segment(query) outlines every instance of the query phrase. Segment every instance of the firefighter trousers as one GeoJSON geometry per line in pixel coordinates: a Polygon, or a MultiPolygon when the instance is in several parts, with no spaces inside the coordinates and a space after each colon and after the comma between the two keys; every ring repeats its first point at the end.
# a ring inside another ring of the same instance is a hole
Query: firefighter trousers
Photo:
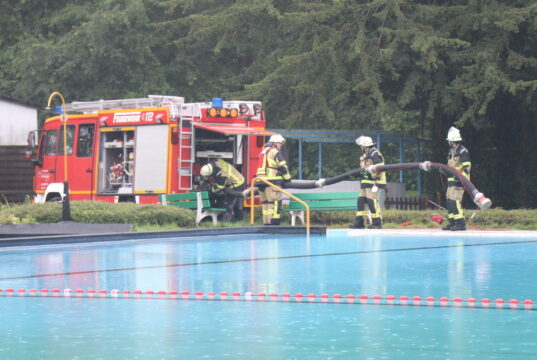
{"type": "Polygon", "coordinates": [[[460,219],[464,219],[463,209],[461,204],[464,194],[464,188],[457,186],[448,186],[446,194],[446,206],[448,213],[448,219],[456,220],[460,219]]]}
{"type": "Polygon", "coordinates": [[[368,215],[368,212],[370,212],[372,221],[379,222],[381,217],[381,213],[379,203],[378,201],[379,197],[380,188],[374,192],[371,187],[365,187],[360,189],[360,193],[357,202],[357,208],[356,217],[364,217],[368,215]]]}
{"type": "Polygon", "coordinates": [[[281,192],[277,191],[269,186],[264,187],[259,187],[260,197],[261,202],[262,206],[263,222],[264,225],[280,225],[280,220],[281,210],[282,200],[281,202],[283,196],[281,192]]]}

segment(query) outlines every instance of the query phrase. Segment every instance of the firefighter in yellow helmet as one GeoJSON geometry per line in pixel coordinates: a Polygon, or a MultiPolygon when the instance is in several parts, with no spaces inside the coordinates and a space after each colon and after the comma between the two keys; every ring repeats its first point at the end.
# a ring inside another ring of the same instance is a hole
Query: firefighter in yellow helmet
{"type": "MultiPolygon", "coordinates": [[[[461,203],[465,191],[459,179],[455,177],[447,177],[446,207],[448,212],[448,225],[442,228],[442,230],[461,231],[467,230],[461,203]]],[[[458,129],[452,126],[448,131],[447,139],[449,146],[447,165],[459,171],[466,178],[470,179],[471,162],[468,150],[461,144],[462,138],[458,129]]]]}
{"type": "MultiPolygon", "coordinates": [[[[291,179],[287,164],[281,149],[285,143],[284,137],[280,134],[276,134],[271,136],[265,148],[261,153],[260,160],[260,164],[257,170],[256,176],[261,177],[279,186],[291,179]]],[[[279,225],[281,212],[282,198],[282,193],[269,186],[261,182],[256,185],[259,190],[262,205],[263,225],[279,225]]]]}
{"type": "MultiPolygon", "coordinates": [[[[365,217],[370,211],[372,223],[368,228],[375,229],[382,229],[382,224],[380,207],[378,202],[379,196],[379,192],[386,187],[386,174],[383,172],[374,176],[365,171],[360,175],[360,191],[357,202],[357,210],[354,222],[349,228],[361,229],[365,227],[365,217]]],[[[356,144],[361,147],[363,154],[360,158],[360,167],[365,168],[371,165],[384,165],[384,159],[380,151],[375,148],[375,144],[369,136],[361,136],[356,139],[356,144]]]]}
{"type": "Polygon", "coordinates": [[[210,185],[209,192],[216,197],[218,206],[223,206],[226,210],[223,216],[223,221],[239,221],[243,219],[243,212],[242,191],[244,187],[244,177],[234,166],[222,159],[217,159],[208,163],[201,168],[200,173],[203,179],[209,182],[210,185]]]}

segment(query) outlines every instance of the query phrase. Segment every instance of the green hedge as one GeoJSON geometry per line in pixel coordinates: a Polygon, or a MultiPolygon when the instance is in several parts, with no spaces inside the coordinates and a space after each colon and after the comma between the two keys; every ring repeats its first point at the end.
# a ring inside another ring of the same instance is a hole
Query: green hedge
{"type": "MultiPolygon", "coordinates": [[[[179,227],[195,227],[195,213],[189,210],[176,208],[171,206],[153,205],[143,205],[131,203],[113,203],[93,201],[74,201],[70,203],[72,221],[76,222],[91,223],[122,223],[133,224],[135,227],[151,225],[156,226],[162,226],[171,225],[179,227]]],[[[46,203],[44,204],[0,205],[0,224],[31,223],[51,223],[61,221],[62,215],[62,203],[46,203]]]]}
{"type": "MultiPolygon", "coordinates": [[[[191,228],[195,227],[195,212],[188,210],[175,208],[171,206],[153,205],[142,205],[130,203],[113,203],[89,201],[74,201],[70,203],[72,220],[76,222],[93,223],[125,223],[132,224],[137,228],[191,228]]],[[[486,211],[476,210],[465,210],[469,228],[537,230],[537,210],[531,209],[510,210],[496,209],[491,209],[486,211]]],[[[49,223],[61,221],[62,211],[62,203],[48,203],[42,204],[0,205],[0,224],[33,223],[49,223]]],[[[382,214],[385,228],[394,228],[412,227],[419,228],[438,228],[444,225],[446,220],[440,225],[430,219],[433,214],[439,214],[446,218],[447,214],[443,211],[424,210],[420,211],[410,210],[383,210],[382,214]]],[[[355,211],[328,211],[324,212],[311,212],[311,225],[323,225],[335,228],[346,227],[353,222],[355,211]]],[[[229,224],[219,222],[218,226],[243,226],[249,224],[249,213],[245,212],[245,221],[239,223],[229,224]]],[[[290,224],[288,212],[282,212],[282,225],[290,224]]],[[[261,218],[260,209],[256,209],[255,224],[261,224],[261,218]]],[[[212,226],[210,221],[202,223],[202,226],[212,226]]]]}

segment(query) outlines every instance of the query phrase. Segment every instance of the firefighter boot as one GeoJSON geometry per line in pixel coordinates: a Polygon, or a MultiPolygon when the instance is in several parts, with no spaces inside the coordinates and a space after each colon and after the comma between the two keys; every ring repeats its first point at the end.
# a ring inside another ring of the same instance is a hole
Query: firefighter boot
{"type": "Polygon", "coordinates": [[[382,229],[382,227],[381,218],[372,218],[372,224],[369,226],[367,227],[370,229],[382,229]]]}
{"type": "Polygon", "coordinates": [[[451,231],[465,231],[466,229],[466,225],[465,220],[466,219],[463,218],[455,220],[455,224],[451,227],[451,231]]]}
{"type": "Polygon", "coordinates": [[[448,219],[449,223],[446,226],[441,229],[443,230],[452,230],[452,229],[455,224],[455,220],[451,218],[448,219]]]}
{"type": "Polygon", "coordinates": [[[353,224],[350,225],[349,228],[354,229],[361,229],[365,228],[364,221],[364,217],[362,216],[356,216],[353,224]]]}

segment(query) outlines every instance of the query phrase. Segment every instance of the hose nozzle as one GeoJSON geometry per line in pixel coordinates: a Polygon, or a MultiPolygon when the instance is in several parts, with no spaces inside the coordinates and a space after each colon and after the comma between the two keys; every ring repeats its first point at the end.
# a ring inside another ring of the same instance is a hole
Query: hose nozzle
{"type": "Polygon", "coordinates": [[[491,200],[488,198],[484,196],[485,195],[481,193],[477,193],[474,197],[474,199],[473,200],[476,205],[478,205],[481,210],[486,210],[490,208],[492,204],[491,200]]]}
{"type": "Polygon", "coordinates": [[[377,166],[375,165],[371,165],[367,167],[364,169],[372,175],[377,174],[377,166]]]}
{"type": "Polygon", "coordinates": [[[429,161],[425,161],[419,164],[419,168],[424,171],[429,172],[431,169],[431,162],[429,161]]]}
{"type": "Polygon", "coordinates": [[[320,179],[316,181],[315,180],[315,185],[316,187],[320,187],[321,188],[325,186],[326,180],[325,178],[322,178],[320,179]]]}

